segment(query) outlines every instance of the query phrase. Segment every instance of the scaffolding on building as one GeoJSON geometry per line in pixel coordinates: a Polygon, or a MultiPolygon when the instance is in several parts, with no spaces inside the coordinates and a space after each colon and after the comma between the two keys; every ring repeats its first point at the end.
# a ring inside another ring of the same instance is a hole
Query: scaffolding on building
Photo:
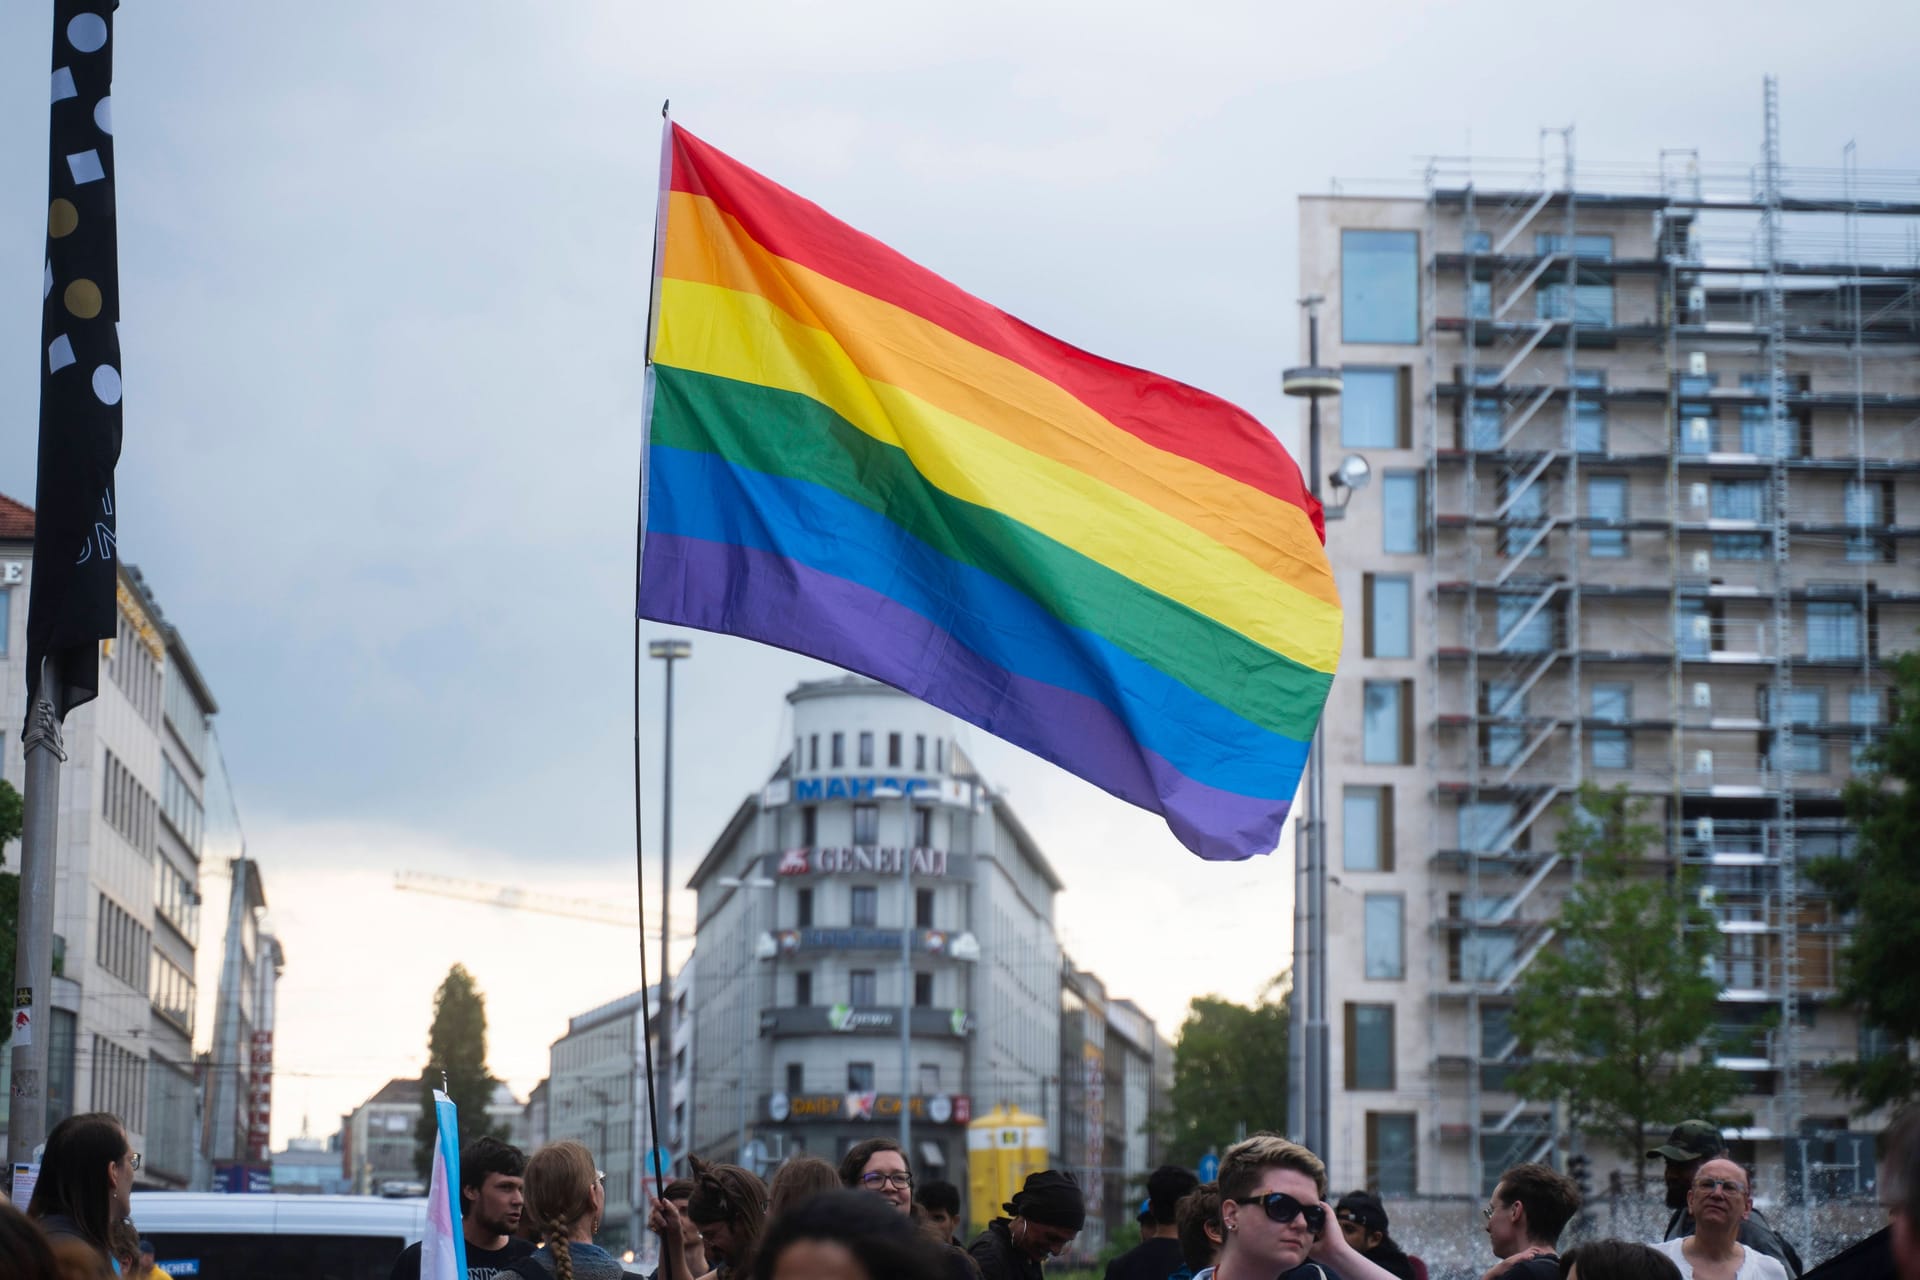
{"type": "Polygon", "coordinates": [[[1777,84],[1765,81],[1763,146],[1757,165],[1704,166],[1695,152],[1663,152],[1656,167],[1576,166],[1572,128],[1544,130],[1532,163],[1437,157],[1426,166],[1424,532],[1429,574],[1429,786],[1458,809],[1457,839],[1436,841],[1431,918],[1439,935],[1429,1003],[1439,1144],[1462,1145],[1477,1188],[1508,1165],[1561,1151],[1562,1119],[1503,1088],[1519,1048],[1506,1023],[1516,982],[1553,939],[1553,902],[1580,873],[1555,851],[1555,809],[1588,780],[1627,784],[1663,823],[1670,869],[1690,869],[1715,920],[1722,1062],[1748,1083],[1749,1138],[1792,1144],[1828,1120],[1807,1114],[1807,1075],[1822,1059],[1801,1040],[1815,1007],[1832,995],[1836,919],[1798,871],[1804,857],[1840,850],[1846,837],[1831,744],[1859,750],[1886,711],[1878,642],[1885,609],[1920,602],[1920,582],[1889,582],[1896,545],[1920,534],[1894,519],[1894,479],[1920,472],[1920,395],[1870,387],[1870,361],[1911,360],[1920,340],[1920,174],[1859,171],[1850,146],[1839,169],[1790,168],[1781,163],[1777,84]],[[1630,512],[1631,477],[1663,476],[1664,512],[1630,512]],[[1622,355],[1645,351],[1648,375],[1609,385],[1622,355]],[[1633,677],[1667,691],[1667,707],[1632,707],[1633,677]],[[1661,601],[1667,622],[1635,631],[1619,619],[1661,601]],[[1615,232],[1646,228],[1646,250],[1617,255],[1615,232]],[[1845,720],[1829,713],[1826,692],[1850,678],[1845,720]],[[1606,482],[1607,503],[1582,483],[1583,469],[1627,477],[1606,482]],[[1586,614],[1607,615],[1607,645],[1593,645],[1586,614]],[[1646,313],[1621,314],[1617,289],[1624,283],[1646,313]],[[1730,698],[1741,679],[1757,691],[1750,711],[1730,698]],[[1667,557],[1624,558],[1631,537],[1667,557]],[[1833,352],[1845,353],[1845,387],[1835,386],[1833,352]]]}

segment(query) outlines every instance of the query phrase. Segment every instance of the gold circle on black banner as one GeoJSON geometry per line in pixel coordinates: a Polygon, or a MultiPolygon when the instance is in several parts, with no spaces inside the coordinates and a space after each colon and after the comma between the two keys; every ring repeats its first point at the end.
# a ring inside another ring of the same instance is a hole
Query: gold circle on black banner
{"type": "Polygon", "coordinates": [[[56,198],[50,203],[48,218],[48,231],[52,238],[62,238],[77,229],[79,218],[77,209],[71,202],[63,198],[56,198]]]}
{"type": "Polygon", "coordinates": [[[101,293],[97,285],[90,280],[82,278],[74,281],[68,285],[64,293],[65,306],[70,313],[79,319],[92,319],[100,313],[102,302],[101,293]]]}

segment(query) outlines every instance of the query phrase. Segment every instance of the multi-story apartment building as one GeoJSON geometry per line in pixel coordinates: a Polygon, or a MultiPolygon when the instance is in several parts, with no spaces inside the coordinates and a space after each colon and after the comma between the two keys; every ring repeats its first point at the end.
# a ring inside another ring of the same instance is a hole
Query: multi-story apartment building
{"type": "Polygon", "coordinates": [[[1052,922],[1061,880],[1011,808],[957,747],[951,717],[887,686],[848,676],[800,685],[789,694],[794,746],[767,781],[758,780],[696,871],[698,975],[691,990],[697,1054],[690,1136],[692,1153],[769,1165],[800,1151],[834,1160],[862,1137],[895,1135],[901,1106],[909,1109],[916,1176],[967,1184],[968,1124],[1001,1103],[1055,1122],[1052,1139],[1065,1167],[1108,1180],[1118,1205],[1128,1178],[1146,1171],[1145,1114],[1158,1041],[1150,1022],[1124,1001],[1107,1001],[1096,980],[1065,965],[1052,922]],[[1058,1147],[1063,1123],[1087,1091],[1119,1101],[1078,1131],[1073,1151],[1058,1147]],[[1070,1038],[1063,1013],[1070,974],[1075,995],[1070,1038]],[[907,1017],[908,1061],[902,1065],[901,1017],[907,1017]]]}
{"type": "MultiPolygon", "coordinates": [[[[56,976],[47,1018],[49,1122],[76,1111],[105,1110],[121,1117],[143,1158],[142,1185],[184,1187],[194,1178],[196,1090],[192,1045],[198,976],[199,893],[204,797],[215,751],[208,726],[217,707],[179,632],[167,623],[139,571],[123,562],[118,579],[118,633],[102,645],[99,693],[65,720],[54,910],[56,976]]],[[[0,773],[18,789],[25,781],[18,727],[25,721],[25,637],[32,568],[33,511],[0,495],[0,773]]],[[[0,1054],[0,1077],[8,1070],[10,1055],[0,1054]]]]}
{"type": "Polygon", "coordinates": [[[1888,711],[1882,660],[1913,645],[1920,623],[1920,365],[1920,187],[1913,176],[1782,168],[1771,83],[1762,163],[1716,168],[1671,153],[1643,174],[1614,166],[1590,183],[1571,161],[1532,173],[1432,168],[1423,197],[1303,196],[1300,205],[1302,295],[1322,295],[1320,363],[1343,369],[1343,393],[1327,403],[1327,451],[1366,456],[1379,482],[1330,527],[1329,547],[1348,618],[1342,673],[1326,716],[1331,1156],[1337,1178],[1405,1193],[1485,1194],[1504,1166],[1553,1151],[1555,1116],[1511,1093],[1513,985],[1553,938],[1554,907],[1577,872],[1555,849],[1568,798],[1582,782],[1629,787],[1665,835],[1654,856],[1695,872],[1716,922],[1719,1060],[1743,1080],[1734,1150],[1776,1183],[1798,1184],[1800,1166],[1860,1150],[1822,1066],[1875,1048],[1875,1036],[1831,1000],[1841,923],[1799,868],[1847,843],[1839,790],[1888,711]]]}

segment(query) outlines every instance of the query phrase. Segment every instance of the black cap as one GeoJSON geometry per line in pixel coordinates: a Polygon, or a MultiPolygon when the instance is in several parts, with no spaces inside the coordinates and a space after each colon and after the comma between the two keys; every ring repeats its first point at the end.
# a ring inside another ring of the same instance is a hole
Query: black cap
{"type": "Polygon", "coordinates": [[[1357,1190],[1344,1195],[1335,1206],[1335,1217],[1341,1220],[1354,1222],[1369,1230],[1387,1233],[1389,1229],[1389,1218],[1379,1197],[1365,1190],[1357,1190]]]}
{"type": "Polygon", "coordinates": [[[1723,1155],[1727,1148],[1718,1128],[1710,1122],[1699,1120],[1686,1120],[1672,1130],[1668,1142],[1647,1152],[1646,1159],[1661,1158],[1678,1163],[1688,1163],[1723,1155]]]}
{"type": "Polygon", "coordinates": [[[1148,1194],[1147,1204],[1143,1205],[1143,1222],[1149,1219],[1160,1224],[1173,1224],[1177,1219],[1178,1202],[1200,1184],[1194,1172],[1178,1166],[1163,1165],[1153,1171],[1147,1178],[1146,1187],[1148,1194]]]}
{"type": "Polygon", "coordinates": [[[1077,1181],[1066,1171],[1042,1170],[1028,1175],[1020,1191],[1003,1208],[1011,1215],[1046,1225],[1062,1227],[1077,1232],[1084,1226],[1086,1213],[1084,1197],[1077,1181]]]}

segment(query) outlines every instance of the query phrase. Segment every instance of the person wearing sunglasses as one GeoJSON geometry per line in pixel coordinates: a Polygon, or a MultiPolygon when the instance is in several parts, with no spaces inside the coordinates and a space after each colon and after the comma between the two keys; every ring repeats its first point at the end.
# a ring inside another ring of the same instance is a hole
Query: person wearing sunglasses
{"type": "Polygon", "coordinates": [[[1557,1246],[1561,1233],[1580,1207],[1581,1199],[1577,1186],[1566,1176],[1542,1164],[1528,1163],[1509,1168],[1502,1176],[1488,1204],[1481,1210],[1485,1231],[1498,1262],[1484,1273],[1481,1280],[1556,1280],[1560,1273],[1557,1246]]]}
{"type": "Polygon", "coordinates": [[[1218,1178],[1224,1239],[1216,1265],[1194,1275],[1196,1280],[1395,1280],[1393,1275],[1356,1252],[1333,1222],[1333,1210],[1326,1202],[1325,1164],[1310,1151],[1273,1133],[1260,1133],[1231,1146],[1222,1158],[1218,1178]]]}
{"type": "Polygon", "coordinates": [[[1739,1229],[1751,1211],[1751,1181],[1742,1166],[1733,1160],[1718,1158],[1705,1161],[1699,1168],[1689,1190],[1687,1207],[1695,1226],[1693,1235],[1667,1241],[1657,1247],[1677,1264],[1684,1280],[1789,1280],[1785,1267],[1778,1259],[1739,1243],[1739,1229]]]}
{"type": "Polygon", "coordinates": [[[1083,1227],[1086,1214],[1084,1197],[1078,1181],[1068,1172],[1043,1169],[1027,1176],[1020,1191],[1002,1207],[1009,1216],[994,1218],[970,1244],[967,1250],[985,1280],[1040,1280],[1044,1262],[1065,1252],[1083,1227]]]}

